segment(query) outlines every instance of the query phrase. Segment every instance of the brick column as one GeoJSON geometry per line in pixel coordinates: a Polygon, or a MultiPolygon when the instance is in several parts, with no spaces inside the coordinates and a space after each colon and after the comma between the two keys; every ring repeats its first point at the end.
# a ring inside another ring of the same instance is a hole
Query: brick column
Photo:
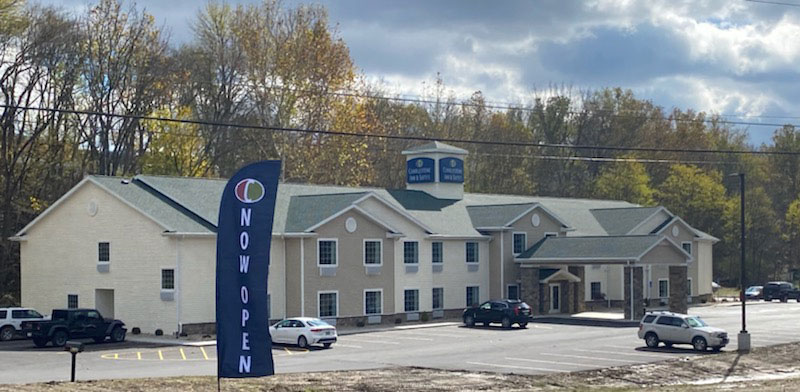
{"type": "Polygon", "coordinates": [[[637,320],[644,316],[643,291],[643,267],[628,267],[627,265],[624,269],[624,302],[623,306],[624,310],[624,316],[626,320],[631,320],[631,290],[630,286],[631,280],[631,270],[633,270],[633,282],[634,286],[633,291],[633,304],[634,309],[633,320],[637,320]]]}
{"type": "Polygon", "coordinates": [[[520,299],[530,305],[533,315],[538,315],[540,313],[539,278],[539,268],[519,268],[520,278],[520,299]]]}
{"type": "Polygon", "coordinates": [[[687,287],[688,283],[687,276],[687,266],[669,266],[669,307],[670,311],[678,313],[687,313],[688,309],[687,300],[688,291],[687,287]]]}
{"type": "Polygon", "coordinates": [[[572,313],[572,307],[571,309],[573,293],[572,288],[570,282],[566,281],[558,282],[560,286],[561,299],[560,300],[560,313],[572,313]]]}
{"type": "Polygon", "coordinates": [[[586,307],[585,304],[585,266],[568,266],[568,271],[572,274],[580,278],[580,282],[572,283],[574,290],[573,313],[577,313],[584,312],[586,307]]]}

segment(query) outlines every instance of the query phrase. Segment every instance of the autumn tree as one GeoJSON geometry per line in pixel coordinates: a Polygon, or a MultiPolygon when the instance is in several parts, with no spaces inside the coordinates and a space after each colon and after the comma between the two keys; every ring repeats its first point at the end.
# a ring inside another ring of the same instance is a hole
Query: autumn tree
{"type": "Polygon", "coordinates": [[[594,181],[594,197],[616,200],[625,200],[637,204],[647,206],[651,206],[655,204],[655,190],[651,187],[650,178],[643,164],[634,160],[636,159],[631,156],[625,158],[631,161],[626,161],[616,162],[601,170],[599,177],[594,181]]]}

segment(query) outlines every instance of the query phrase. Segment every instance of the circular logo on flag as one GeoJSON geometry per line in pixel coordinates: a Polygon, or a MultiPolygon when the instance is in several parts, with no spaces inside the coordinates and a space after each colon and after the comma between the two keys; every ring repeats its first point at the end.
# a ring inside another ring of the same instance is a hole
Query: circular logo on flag
{"type": "Polygon", "coordinates": [[[257,180],[248,178],[249,179],[244,179],[237,183],[235,190],[235,195],[238,200],[244,203],[248,203],[249,204],[258,202],[265,196],[265,189],[262,183],[257,180]]]}
{"type": "Polygon", "coordinates": [[[450,160],[450,164],[451,168],[455,168],[457,164],[455,160],[453,159],[454,160],[450,160]]]}

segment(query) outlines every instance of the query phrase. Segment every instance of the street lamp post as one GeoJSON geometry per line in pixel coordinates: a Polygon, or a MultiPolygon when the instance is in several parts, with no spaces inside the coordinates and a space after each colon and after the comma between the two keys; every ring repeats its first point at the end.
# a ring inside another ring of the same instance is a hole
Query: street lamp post
{"type": "Polygon", "coordinates": [[[745,284],[745,172],[731,174],[731,176],[738,176],[740,180],[740,223],[741,239],[740,246],[741,252],[740,263],[740,287],[742,327],[737,337],[738,349],[739,353],[745,353],[750,351],[750,336],[746,329],[746,307],[745,284]]]}

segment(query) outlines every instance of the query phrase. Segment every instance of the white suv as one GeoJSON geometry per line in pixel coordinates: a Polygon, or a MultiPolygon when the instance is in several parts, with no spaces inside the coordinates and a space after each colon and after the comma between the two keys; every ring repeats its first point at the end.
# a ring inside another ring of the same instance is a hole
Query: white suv
{"type": "Polygon", "coordinates": [[[41,320],[46,318],[35,310],[28,308],[10,307],[12,308],[0,308],[0,341],[7,341],[12,339],[17,333],[21,332],[21,325],[23,321],[41,320]]]}
{"type": "Polygon", "coordinates": [[[709,347],[716,352],[729,343],[727,332],[722,329],[708,326],[700,317],[668,312],[647,312],[639,324],[638,337],[645,340],[646,345],[651,348],[656,348],[662,341],[668,348],[675,344],[690,344],[698,351],[704,351],[709,347]]]}

